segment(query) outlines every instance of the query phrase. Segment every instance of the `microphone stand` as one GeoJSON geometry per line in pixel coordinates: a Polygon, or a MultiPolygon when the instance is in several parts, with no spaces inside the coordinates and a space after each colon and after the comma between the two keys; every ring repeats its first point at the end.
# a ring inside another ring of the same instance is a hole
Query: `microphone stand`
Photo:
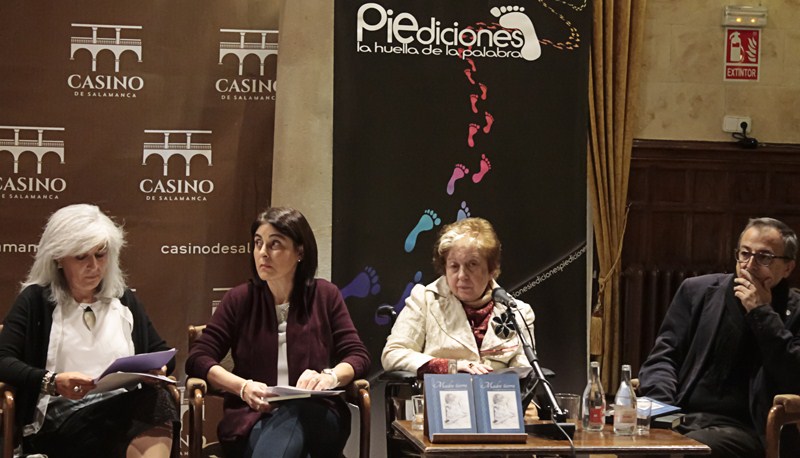
{"type": "Polygon", "coordinates": [[[509,310],[509,319],[517,332],[525,354],[535,374],[541,381],[552,407],[552,423],[539,423],[526,425],[526,432],[541,436],[557,439],[563,439],[565,434],[572,438],[574,435],[576,424],[566,422],[567,414],[560,407],[539,363],[536,353],[532,346],[528,341],[518,323],[514,312],[517,308],[514,302],[505,304],[509,310]]]}

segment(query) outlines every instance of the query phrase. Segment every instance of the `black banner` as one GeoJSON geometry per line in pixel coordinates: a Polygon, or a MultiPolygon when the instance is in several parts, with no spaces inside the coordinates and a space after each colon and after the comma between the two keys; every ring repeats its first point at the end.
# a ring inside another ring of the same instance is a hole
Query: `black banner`
{"type": "Polygon", "coordinates": [[[493,223],[503,244],[501,285],[533,306],[536,316],[537,349],[542,365],[557,371],[556,391],[578,391],[585,382],[586,346],[586,152],[588,56],[592,7],[586,2],[521,1],[512,6],[500,3],[455,0],[374,2],[339,0],[335,1],[333,278],[341,287],[358,328],[374,357],[373,374],[381,370],[379,357],[390,327],[373,312],[382,304],[392,304],[399,312],[413,284],[433,282],[432,247],[440,227],[463,217],[480,216],[493,223]]]}

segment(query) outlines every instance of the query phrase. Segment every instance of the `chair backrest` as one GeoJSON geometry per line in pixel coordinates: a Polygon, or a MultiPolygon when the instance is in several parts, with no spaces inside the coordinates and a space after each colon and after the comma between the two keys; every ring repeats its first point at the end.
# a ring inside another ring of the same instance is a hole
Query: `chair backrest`
{"type": "MultiPolygon", "coordinates": [[[[188,325],[188,349],[191,349],[196,339],[200,337],[204,331],[207,325],[188,325]]],[[[220,366],[229,371],[233,371],[233,360],[232,356],[229,351],[220,363],[220,366]]]]}
{"type": "Polygon", "coordinates": [[[768,415],[766,433],[766,458],[778,458],[781,456],[794,456],[800,441],[800,433],[797,432],[800,427],[800,396],[791,394],[775,395],[773,406],[768,415]],[[785,451],[791,450],[792,454],[788,455],[781,455],[781,450],[785,451]],[[783,427],[789,425],[796,426],[790,429],[783,427]]]}
{"type": "MultiPolygon", "coordinates": [[[[2,449],[2,457],[12,457],[15,444],[15,407],[14,394],[11,387],[0,381],[0,396],[3,396],[0,400],[0,422],[2,422],[2,436],[3,440],[2,449]]],[[[0,323],[0,332],[2,332],[4,324],[0,323]]]]}

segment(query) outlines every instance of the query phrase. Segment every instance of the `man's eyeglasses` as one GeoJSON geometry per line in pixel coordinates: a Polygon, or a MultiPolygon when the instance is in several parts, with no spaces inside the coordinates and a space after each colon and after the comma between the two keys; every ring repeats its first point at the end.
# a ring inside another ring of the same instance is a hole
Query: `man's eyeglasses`
{"type": "Polygon", "coordinates": [[[734,251],[734,255],[737,262],[744,264],[748,263],[751,258],[755,258],[755,261],[760,265],[765,267],[770,266],[774,259],[778,259],[791,260],[792,258],[785,256],[778,256],[771,253],[765,253],[761,252],[757,253],[753,253],[745,250],[737,250],[734,251]]]}

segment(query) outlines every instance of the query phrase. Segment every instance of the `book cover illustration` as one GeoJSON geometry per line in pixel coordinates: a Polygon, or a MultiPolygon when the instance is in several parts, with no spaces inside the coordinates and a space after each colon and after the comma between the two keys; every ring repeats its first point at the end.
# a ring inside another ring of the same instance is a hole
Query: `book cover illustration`
{"type": "Polygon", "coordinates": [[[473,377],[478,433],[524,433],[524,422],[521,403],[519,378],[514,372],[500,374],[486,374],[473,377]]]}
{"type": "Polygon", "coordinates": [[[444,433],[477,433],[473,395],[472,377],[468,374],[453,374],[449,375],[431,374],[424,374],[424,382],[426,413],[429,435],[444,433]]]}

